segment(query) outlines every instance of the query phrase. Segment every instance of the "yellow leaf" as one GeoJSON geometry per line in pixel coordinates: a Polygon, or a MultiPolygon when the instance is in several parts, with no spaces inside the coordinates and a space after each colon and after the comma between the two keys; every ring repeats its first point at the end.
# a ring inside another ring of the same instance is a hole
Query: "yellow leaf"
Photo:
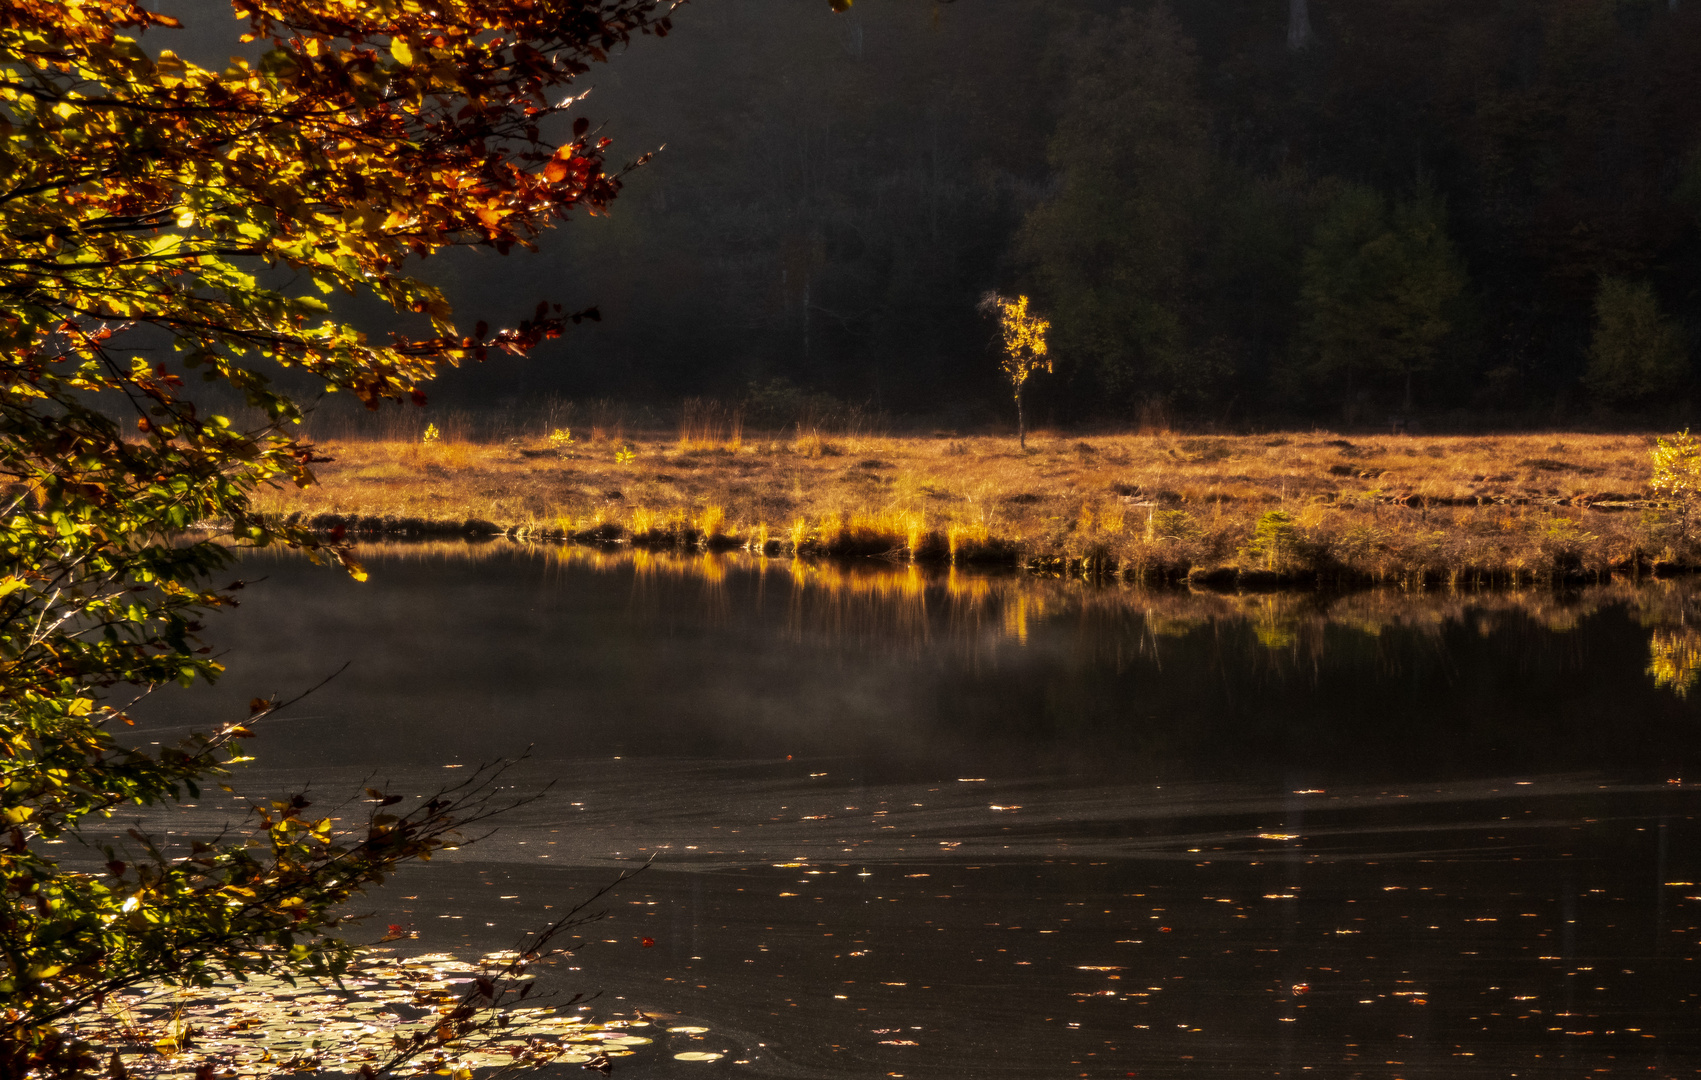
{"type": "Polygon", "coordinates": [[[406,42],[399,38],[392,39],[390,50],[392,55],[398,63],[404,66],[412,66],[414,59],[411,49],[406,42]]]}
{"type": "Polygon", "coordinates": [[[15,575],[10,575],[0,580],[0,597],[4,597],[18,590],[26,587],[27,583],[23,578],[15,575]]]}

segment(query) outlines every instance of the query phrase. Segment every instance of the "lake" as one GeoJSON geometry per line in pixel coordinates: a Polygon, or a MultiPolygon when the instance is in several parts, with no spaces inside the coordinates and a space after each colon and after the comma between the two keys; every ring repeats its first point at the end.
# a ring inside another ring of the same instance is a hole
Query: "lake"
{"type": "MultiPolygon", "coordinates": [[[[504,817],[496,833],[404,874],[371,896],[368,941],[393,922],[419,932],[407,948],[470,955],[508,945],[624,869],[654,861],[605,902],[610,915],[547,983],[595,993],[595,1016],[656,1018],[657,1040],[616,1063],[617,1075],[827,1077],[1427,1076],[1690,1075],[1701,1069],[1701,798],[1701,636],[1701,594],[1687,582],[1620,583],[1573,592],[1221,594],[840,564],[497,544],[363,548],[367,584],[288,556],[247,557],[242,608],[213,618],[208,634],[230,668],[222,683],[150,702],[147,740],[245,714],[249,698],[328,684],[265,725],[239,787],[259,795],[301,787],[338,799],[374,780],[396,792],[424,793],[494,758],[531,752],[507,777],[517,795],[555,787],[504,817]]],[[[153,825],[198,828],[222,812],[210,801],[153,825]]]]}

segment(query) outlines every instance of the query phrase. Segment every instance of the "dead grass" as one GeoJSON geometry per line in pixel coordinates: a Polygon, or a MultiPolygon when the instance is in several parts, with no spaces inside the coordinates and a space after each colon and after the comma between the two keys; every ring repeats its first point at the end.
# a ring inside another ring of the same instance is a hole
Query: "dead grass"
{"type": "Polygon", "coordinates": [[[568,446],[552,446],[546,435],[503,443],[331,441],[320,446],[334,461],[318,467],[320,486],[262,494],[262,508],[360,532],[416,532],[421,522],[475,522],[474,529],[728,549],[746,547],[769,554],[876,556],[925,562],[1024,564],[1035,570],[1250,585],[1308,580],[1519,582],[1605,577],[1611,572],[1701,562],[1701,551],[1670,509],[1648,502],[1650,436],[1556,434],[1479,437],[1396,436],[1347,439],[1324,433],[1231,437],[1138,435],[1080,438],[1033,434],[1026,454],[1007,438],[804,437],[753,439],[730,418],[703,416],[676,437],[621,438],[619,432],[587,432],[568,446]]]}

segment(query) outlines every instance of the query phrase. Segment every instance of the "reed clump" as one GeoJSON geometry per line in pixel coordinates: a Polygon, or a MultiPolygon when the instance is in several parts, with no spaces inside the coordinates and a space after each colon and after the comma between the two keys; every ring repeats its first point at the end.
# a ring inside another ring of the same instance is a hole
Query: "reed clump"
{"type": "Polygon", "coordinates": [[[262,508],[356,534],[403,535],[477,525],[487,533],[629,542],[639,546],[744,548],[767,554],[884,558],[902,563],[1024,565],[1034,570],[1239,589],[1331,582],[1517,584],[1600,579],[1614,573],[1659,573],[1701,566],[1701,525],[1685,497],[1650,487],[1653,436],[1569,434],[1350,438],[1319,432],[1253,436],[1100,435],[1086,439],[1033,432],[1026,453],[1008,439],[949,436],[911,438],[795,431],[748,439],[735,412],[689,408],[676,432],[575,431],[569,441],[543,429],[528,437],[477,443],[446,427],[437,439],[330,440],[315,488],[261,493],[262,508]]]}

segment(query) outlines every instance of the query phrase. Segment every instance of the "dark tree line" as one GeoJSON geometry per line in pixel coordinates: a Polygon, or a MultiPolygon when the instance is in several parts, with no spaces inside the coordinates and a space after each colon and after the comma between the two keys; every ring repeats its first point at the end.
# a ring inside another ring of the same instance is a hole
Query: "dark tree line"
{"type": "Polygon", "coordinates": [[[506,264],[464,260],[447,286],[467,303],[501,312],[519,280],[601,308],[606,321],[546,362],[477,378],[515,395],[542,390],[632,397],[733,396],[788,384],[898,411],[975,420],[1000,402],[993,328],[974,308],[987,289],[1028,293],[1053,321],[1057,374],[1032,388],[1039,415],[1068,420],[1131,418],[1146,410],[1228,424],[1296,418],[1380,422],[1390,415],[1534,418],[1673,414],[1692,395],[1701,292],[1701,7],[1662,0],[1397,0],[1371,5],[1319,0],[1194,0],[1187,4],[985,0],[950,5],[865,2],[843,16],[781,0],[683,8],[671,47],[624,56],[587,103],[629,154],[667,145],[632,181],[619,209],[561,250],[506,264]]]}

